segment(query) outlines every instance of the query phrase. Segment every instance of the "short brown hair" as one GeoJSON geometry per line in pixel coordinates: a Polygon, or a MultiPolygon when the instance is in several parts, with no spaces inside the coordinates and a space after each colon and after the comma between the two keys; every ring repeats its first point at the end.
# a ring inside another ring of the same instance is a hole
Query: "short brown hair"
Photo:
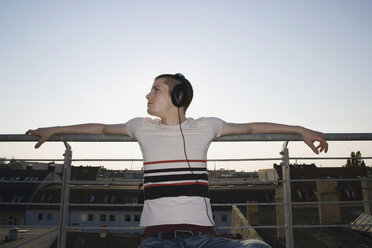
{"type": "MultiPolygon", "coordinates": [[[[163,81],[169,88],[169,95],[173,94],[172,93],[173,88],[177,85],[181,83],[181,80],[179,76],[171,74],[161,74],[155,78],[155,80],[160,79],[164,79],[164,81],[163,81]]],[[[185,113],[190,104],[193,96],[192,87],[190,83],[184,76],[182,80],[188,81],[187,82],[191,88],[191,98],[188,102],[187,100],[186,104],[183,106],[184,108],[185,113]]]]}

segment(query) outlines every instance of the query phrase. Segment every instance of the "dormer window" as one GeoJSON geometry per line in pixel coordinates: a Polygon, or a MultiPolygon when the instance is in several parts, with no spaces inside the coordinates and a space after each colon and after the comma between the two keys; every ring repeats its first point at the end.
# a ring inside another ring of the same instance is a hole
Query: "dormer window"
{"type": "Polygon", "coordinates": [[[53,194],[49,194],[48,196],[48,200],[47,200],[49,203],[52,202],[53,198],[53,194]]]}
{"type": "Polygon", "coordinates": [[[88,202],[93,203],[95,202],[95,198],[96,198],[95,194],[92,194],[90,198],[90,201],[88,202]]]}

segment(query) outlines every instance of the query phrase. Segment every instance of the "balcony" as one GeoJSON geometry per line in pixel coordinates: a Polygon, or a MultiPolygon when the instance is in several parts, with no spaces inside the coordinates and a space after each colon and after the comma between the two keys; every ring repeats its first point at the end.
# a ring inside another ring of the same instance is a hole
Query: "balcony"
{"type": "MultiPolygon", "coordinates": [[[[372,173],[371,168],[363,171],[339,169],[339,171],[311,166],[291,164],[291,161],[303,160],[316,161],[318,157],[289,157],[288,142],[302,141],[299,135],[249,135],[228,136],[220,138],[213,142],[257,142],[284,141],[283,148],[277,158],[222,159],[211,159],[210,162],[247,161],[272,161],[277,163],[272,170],[261,171],[260,179],[241,178],[234,180],[227,178],[217,180],[210,178],[211,201],[215,221],[219,230],[218,234],[223,236],[262,239],[273,247],[346,247],[351,244],[355,247],[368,247],[372,242],[370,235],[372,228],[372,222],[368,219],[372,212],[372,173]]],[[[64,158],[52,159],[56,162],[61,162],[60,173],[56,171],[57,166],[50,164],[48,173],[36,172],[26,168],[23,176],[16,175],[0,176],[1,188],[8,187],[27,193],[7,198],[0,195],[0,205],[3,222],[0,227],[0,247],[42,247],[123,247],[138,247],[142,230],[138,225],[143,201],[141,180],[136,179],[116,180],[94,180],[88,176],[83,180],[74,180],[74,168],[70,164],[75,161],[92,161],[92,159],[73,159],[70,142],[131,142],[136,141],[126,136],[104,135],[62,135],[53,137],[49,142],[64,142],[65,148],[64,158]],[[4,217],[12,214],[12,219],[7,218],[5,224],[4,217]],[[78,192],[87,192],[83,196],[78,192]],[[19,229],[9,230],[15,226],[19,229]],[[8,240],[16,236],[12,242],[8,240]]],[[[356,134],[343,134],[326,134],[326,140],[340,142],[361,141],[372,142],[372,133],[356,134]]],[[[0,135],[0,142],[35,142],[37,137],[22,135],[0,135]]],[[[17,163],[40,162],[51,162],[50,159],[18,159],[17,163]]],[[[340,160],[341,165],[348,157],[322,157],[321,160],[340,160]]],[[[128,159],[109,159],[109,161],[128,161],[128,159]]],[[[372,157],[363,157],[369,161],[372,157]]]]}

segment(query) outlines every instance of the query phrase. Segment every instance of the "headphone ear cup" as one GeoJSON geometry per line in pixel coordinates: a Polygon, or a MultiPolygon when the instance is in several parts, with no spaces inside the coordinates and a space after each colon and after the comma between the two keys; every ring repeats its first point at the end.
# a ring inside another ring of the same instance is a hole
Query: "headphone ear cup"
{"type": "Polygon", "coordinates": [[[186,87],[184,83],[180,83],[180,84],[175,85],[175,87],[173,88],[171,96],[172,102],[176,107],[180,107],[185,106],[185,105],[190,97],[191,97],[191,93],[189,89],[186,87]]]}

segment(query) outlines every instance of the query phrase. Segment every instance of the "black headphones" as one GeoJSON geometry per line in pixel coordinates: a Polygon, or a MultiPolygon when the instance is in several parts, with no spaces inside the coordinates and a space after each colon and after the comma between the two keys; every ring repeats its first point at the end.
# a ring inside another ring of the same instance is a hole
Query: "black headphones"
{"type": "Polygon", "coordinates": [[[191,101],[193,97],[193,90],[191,85],[189,81],[185,78],[183,74],[179,73],[178,73],[174,75],[175,79],[179,80],[182,82],[179,84],[175,85],[171,93],[171,95],[172,103],[177,107],[183,107],[189,104],[190,104],[191,101]]]}

